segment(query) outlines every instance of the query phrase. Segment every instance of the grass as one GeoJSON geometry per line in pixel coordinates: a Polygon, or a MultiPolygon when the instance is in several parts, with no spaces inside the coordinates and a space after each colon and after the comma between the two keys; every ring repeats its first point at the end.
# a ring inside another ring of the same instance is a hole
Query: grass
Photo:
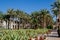
{"type": "Polygon", "coordinates": [[[17,30],[1,30],[0,33],[0,40],[27,40],[31,37],[34,37],[38,35],[38,34],[42,34],[46,32],[48,30],[46,29],[35,29],[37,30],[31,29],[21,29],[17,30]]]}

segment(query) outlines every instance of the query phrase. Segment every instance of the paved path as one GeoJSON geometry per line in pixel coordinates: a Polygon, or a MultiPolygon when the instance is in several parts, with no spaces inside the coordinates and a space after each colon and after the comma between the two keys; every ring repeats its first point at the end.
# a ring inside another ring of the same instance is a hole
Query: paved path
{"type": "Polygon", "coordinates": [[[50,33],[46,39],[47,40],[60,40],[60,38],[58,36],[57,31],[54,31],[54,29],[51,33],[51,35],[50,33]]]}

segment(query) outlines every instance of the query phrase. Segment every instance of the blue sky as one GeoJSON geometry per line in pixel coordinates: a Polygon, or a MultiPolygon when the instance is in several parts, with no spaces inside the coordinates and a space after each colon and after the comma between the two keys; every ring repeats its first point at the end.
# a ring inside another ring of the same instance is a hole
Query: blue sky
{"type": "Polygon", "coordinates": [[[56,0],[0,0],[0,11],[6,12],[9,8],[17,9],[22,10],[28,13],[30,13],[34,11],[35,11],[46,8],[49,10],[51,10],[51,4],[56,0]]]}

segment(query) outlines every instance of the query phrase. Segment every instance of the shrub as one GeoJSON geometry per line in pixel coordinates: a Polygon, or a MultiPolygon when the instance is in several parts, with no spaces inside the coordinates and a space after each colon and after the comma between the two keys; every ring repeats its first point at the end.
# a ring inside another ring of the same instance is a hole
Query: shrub
{"type": "Polygon", "coordinates": [[[53,29],[53,26],[50,25],[46,27],[49,29],[53,29]]]}

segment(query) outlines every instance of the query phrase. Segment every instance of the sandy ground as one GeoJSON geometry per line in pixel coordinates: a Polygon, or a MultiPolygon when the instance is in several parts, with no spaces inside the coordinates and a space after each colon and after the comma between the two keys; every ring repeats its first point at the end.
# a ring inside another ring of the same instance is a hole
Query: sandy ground
{"type": "Polygon", "coordinates": [[[44,40],[60,40],[60,38],[52,37],[48,37],[44,40]]]}
{"type": "Polygon", "coordinates": [[[60,40],[60,37],[58,37],[57,31],[52,31],[51,34],[49,34],[47,38],[44,40],[60,40]]]}

